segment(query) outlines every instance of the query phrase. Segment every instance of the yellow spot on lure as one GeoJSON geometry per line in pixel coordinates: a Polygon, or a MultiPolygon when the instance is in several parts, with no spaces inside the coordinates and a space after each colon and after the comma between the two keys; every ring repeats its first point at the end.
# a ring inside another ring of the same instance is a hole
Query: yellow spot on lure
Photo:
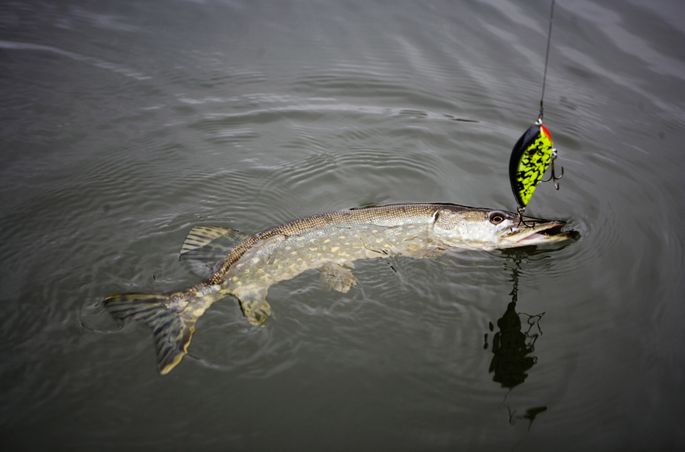
{"type": "Polygon", "coordinates": [[[513,193],[520,208],[525,208],[530,200],[537,186],[541,182],[543,175],[552,161],[554,152],[553,143],[551,134],[541,121],[538,121],[527,129],[514,146],[510,157],[509,170],[510,181],[513,193]]]}

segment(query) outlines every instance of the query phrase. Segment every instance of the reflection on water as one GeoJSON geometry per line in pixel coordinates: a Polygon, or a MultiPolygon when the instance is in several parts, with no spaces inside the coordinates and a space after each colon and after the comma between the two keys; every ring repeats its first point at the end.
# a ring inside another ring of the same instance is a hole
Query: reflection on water
{"type": "MultiPolygon", "coordinates": [[[[532,356],[536,342],[542,334],[540,323],[545,312],[533,315],[517,311],[519,278],[522,256],[516,255],[513,260],[511,301],[507,305],[505,311],[496,323],[499,330],[494,335],[491,350],[493,354],[489,368],[489,373],[494,373],[493,380],[511,391],[515,387],[525,382],[529,371],[538,361],[537,356],[532,356]]],[[[510,407],[507,402],[506,406],[510,423],[513,424],[516,419],[525,419],[529,421],[529,429],[537,415],[547,410],[547,406],[539,406],[527,408],[523,414],[517,414],[517,410],[510,407]]],[[[494,331],[493,323],[489,322],[490,332],[494,331]]],[[[486,332],[485,339],[485,349],[488,345],[486,332]]]]}
{"type": "Polygon", "coordinates": [[[537,416],[547,410],[547,406],[539,406],[533,407],[526,409],[524,413],[520,415],[517,415],[517,411],[511,409],[508,405],[507,407],[509,414],[509,420],[510,424],[514,424],[516,419],[528,420],[528,430],[531,427],[533,422],[537,416]]]}
{"type": "Polygon", "coordinates": [[[534,351],[534,344],[540,334],[530,332],[535,327],[539,330],[539,323],[544,313],[533,316],[528,316],[528,327],[526,331],[522,331],[521,315],[527,316],[527,314],[515,312],[516,302],[512,301],[508,304],[505,312],[497,322],[499,330],[494,336],[492,347],[493,356],[490,364],[489,371],[494,372],[493,381],[501,383],[501,387],[512,388],[524,382],[529,374],[525,373],[537,363],[537,357],[529,355],[534,351]]]}

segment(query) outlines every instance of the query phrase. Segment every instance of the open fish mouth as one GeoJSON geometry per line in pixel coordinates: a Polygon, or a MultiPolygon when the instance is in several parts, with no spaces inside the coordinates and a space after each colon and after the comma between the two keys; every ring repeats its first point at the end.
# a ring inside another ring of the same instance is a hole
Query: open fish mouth
{"type": "Polygon", "coordinates": [[[565,230],[566,222],[558,220],[548,221],[542,223],[535,223],[530,227],[523,225],[511,236],[511,240],[520,245],[532,245],[564,241],[578,237],[578,232],[571,230],[565,230]]]}

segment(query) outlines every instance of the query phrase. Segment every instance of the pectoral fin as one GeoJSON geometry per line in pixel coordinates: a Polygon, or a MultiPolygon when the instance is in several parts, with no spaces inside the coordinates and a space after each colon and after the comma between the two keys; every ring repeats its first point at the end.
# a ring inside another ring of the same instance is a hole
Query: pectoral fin
{"type": "Polygon", "coordinates": [[[346,293],[358,283],[350,268],[334,263],[326,263],[320,269],[322,282],[328,287],[339,292],[346,293]]]}

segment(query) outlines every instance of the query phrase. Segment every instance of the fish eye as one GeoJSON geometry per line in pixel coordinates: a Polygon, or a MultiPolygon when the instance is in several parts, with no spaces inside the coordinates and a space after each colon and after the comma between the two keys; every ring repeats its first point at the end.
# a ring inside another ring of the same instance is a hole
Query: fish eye
{"type": "Polygon", "coordinates": [[[501,212],[495,211],[489,214],[489,221],[493,224],[497,225],[505,220],[505,215],[501,212]]]}

